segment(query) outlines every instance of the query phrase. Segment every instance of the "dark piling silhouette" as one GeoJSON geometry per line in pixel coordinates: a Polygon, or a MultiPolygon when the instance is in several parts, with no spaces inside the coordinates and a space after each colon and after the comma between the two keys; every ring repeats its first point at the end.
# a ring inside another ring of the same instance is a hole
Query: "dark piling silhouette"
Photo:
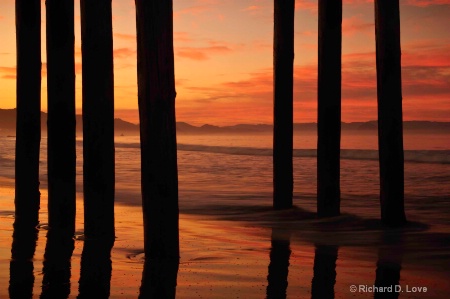
{"type": "Polygon", "coordinates": [[[74,240],[68,228],[66,232],[52,229],[47,233],[47,241],[44,255],[43,270],[43,277],[41,299],[66,298],[70,295],[70,289],[71,285],[70,281],[71,275],[71,259],[74,248],[74,240]]]}
{"type": "Polygon", "coordinates": [[[342,0],[319,0],[318,53],[318,136],[317,159],[317,212],[319,217],[328,217],[340,215],[340,149],[341,127],[341,69],[342,35],[342,0]]]}
{"type": "Polygon", "coordinates": [[[75,82],[74,49],[74,0],[46,0],[46,7],[47,76],[48,104],[48,118],[47,123],[48,131],[48,197],[49,225],[51,230],[58,230],[68,233],[72,238],[75,228],[75,206],[76,192],[75,188],[76,166],[75,137],[76,126],[75,115],[75,82]]]}
{"type": "Polygon", "coordinates": [[[387,288],[391,287],[393,288],[392,292],[374,292],[374,299],[389,298],[399,298],[399,293],[395,288],[396,285],[400,285],[400,274],[403,254],[404,252],[403,240],[404,238],[401,232],[395,232],[383,231],[381,242],[382,244],[378,251],[378,257],[376,273],[376,277],[374,285],[378,288],[387,288]]]}
{"type": "Polygon", "coordinates": [[[86,238],[114,238],[114,199],[115,177],[114,120],[114,88],[112,19],[111,0],[99,0],[93,1],[81,0],[81,34],[82,42],[83,126],[83,146],[84,196],[85,234],[86,238]]]}
{"type": "Polygon", "coordinates": [[[19,228],[15,227],[13,233],[13,237],[10,266],[9,297],[12,299],[33,298],[33,289],[35,277],[34,276],[34,270],[33,259],[36,247],[36,243],[38,238],[38,231],[35,227],[27,228],[19,228]]]}
{"type": "Polygon", "coordinates": [[[179,261],[174,259],[166,261],[161,261],[154,259],[149,261],[145,261],[144,266],[140,290],[139,298],[163,298],[172,299],[176,298],[176,293],[177,277],[179,266],[179,261]]]}
{"type": "Polygon", "coordinates": [[[14,226],[26,226],[30,229],[38,224],[38,216],[40,203],[39,180],[39,161],[41,130],[41,95],[41,9],[39,0],[15,0],[16,26],[17,66],[17,83],[16,87],[17,99],[17,109],[15,167],[15,221],[14,226]]]}
{"type": "Polygon", "coordinates": [[[175,101],[176,93],[175,89],[174,70],[172,1],[146,0],[136,0],[137,34],[138,86],[139,115],[140,119],[141,159],[141,172],[142,198],[144,221],[144,243],[146,259],[179,259],[178,204],[177,149],[176,140],[175,111],[175,101]]]}
{"type": "Polygon", "coordinates": [[[110,294],[111,275],[112,269],[111,254],[111,250],[114,244],[114,240],[108,239],[86,239],[84,243],[81,259],[81,266],[79,284],[79,292],[78,299],[84,299],[99,298],[97,299],[109,298],[110,294]]]}
{"type": "Polygon", "coordinates": [[[379,158],[380,170],[380,190],[381,218],[383,223],[388,226],[400,226],[406,223],[404,208],[404,163],[402,117],[402,98],[401,65],[400,23],[399,0],[375,0],[375,9],[376,49],[377,83],[378,109],[379,158]]]}
{"type": "Polygon", "coordinates": [[[334,288],[336,280],[336,264],[338,252],[338,247],[331,245],[316,245],[315,251],[314,266],[314,275],[312,281],[312,294],[311,298],[316,299],[330,298],[334,298],[335,295],[334,288]]]}
{"type": "Polygon", "coordinates": [[[272,228],[270,259],[270,263],[268,269],[268,277],[267,275],[268,285],[266,291],[266,299],[277,299],[286,298],[286,294],[288,283],[289,261],[291,252],[290,245],[290,233],[277,229],[272,228]]]}
{"type": "Polygon", "coordinates": [[[291,208],[293,203],[293,137],[293,72],[294,50],[294,22],[295,0],[275,0],[274,5],[274,117],[273,154],[273,186],[274,190],[273,199],[273,207],[276,209],[284,209],[291,208]]]}

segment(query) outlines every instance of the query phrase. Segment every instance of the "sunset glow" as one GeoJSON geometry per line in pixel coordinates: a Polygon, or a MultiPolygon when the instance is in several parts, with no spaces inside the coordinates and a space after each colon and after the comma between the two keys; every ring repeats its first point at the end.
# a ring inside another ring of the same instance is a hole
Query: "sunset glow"
{"type": "MultiPolygon", "coordinates": [[[[273,0],[180,0],[174,2],[175,71],[177,95],[177,120],[199,125],[206,123],[220,125],[243,123],[272,123],[273,90],[272,73],[273,0]]],[[[450,0],[401,0],[403,101],[404,120],[419,120],[450,121],[450,36],[447,31],[450,26],[450,0]]],[[[376,98],[374,4],[369,0],[344,0],[343,19],[342,118],[345,122],[371,120],[376,119],[376,98]]],[[[295,29],[294,122],[315,122],[317,115],[317,0],[296,0],[295,29]]],[[[113,0],[113,13],[116,117],[137,123],[136,41],[134,0],[113,0]]],[[[13,0],[0,0],[0,38],[2,42],[0,53],[0,108],[15,108],[15,25],[13,0]]],[[[76,110],[81,114],[81,47],[79,2],[76,0],[76,33],[76,110]]],[[[46,112],[45,27],[45,1],[42,1],[42,42],[43,46],[42,95],[42,109],[46,112]]]]}

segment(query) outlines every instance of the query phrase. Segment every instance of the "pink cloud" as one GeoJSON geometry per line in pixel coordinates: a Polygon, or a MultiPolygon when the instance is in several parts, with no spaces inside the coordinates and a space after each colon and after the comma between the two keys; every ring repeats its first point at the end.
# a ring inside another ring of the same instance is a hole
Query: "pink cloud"
{"type": "Polygon", "coordinates": [[[423,40],[418,42],[409,43],[403,46],[402,53],[402,65],[407,66],[411,66],[418,65],[423,66],[446,67],[450,67],[450,43],[442,43],[442,41],[436,40],[430,40],[426,41],[423,40]]]}
{"type": "Polygon", "coordinates": [[[359,16],[353,16],[348,18],[344,18],[342,22],[342,27],[343,35],[353,35],[358,32],[365,32],[369,31],[374,34],[374,23],[372,22],[368,22],[364,20],[359,16]]]}
{"type": "MultiPolygon", "coordinates": [[[[209,122],[216,123],[218,118],[223,123],[234,123],[238,122],[253,123],[260,122],[269,124],[272,120],[273,98],[273,72],[271,68],[248,74],[248,78],[205,87],[199,86],[189,86],[190,81],[183,87],[197,99],[189,101],[189,105],[180,105],[177,114],[185,120],[195,119],[201,123],[209,122]]],[[[434,41],[424,42],[404,45],[402,70],[403,84],[403,102],[405,119],[449,120],[450,105],[446,104],[450,95],[450,61],[446,53],[450,53],[450,46],[441,46],[434,41]],[[424,102],[428,103],[425,107],[424,102]]],[[[344,121],[363,121],[376,119],[377,115],[376,66],[375,52],[368,52],[347,54],[342,57],[342,116],[344,121]]],[[[294,70],[294,116],[296,122],[316,121],[317,111],[317,63],[305,65],[295,65],[294,70]]]]}
{"type": "Polygon", "coordinates": [[[317,13],[318,9],[318,5],[317,0],[295,0],[295,9],[298,10],[308,10],[317,13]]]}

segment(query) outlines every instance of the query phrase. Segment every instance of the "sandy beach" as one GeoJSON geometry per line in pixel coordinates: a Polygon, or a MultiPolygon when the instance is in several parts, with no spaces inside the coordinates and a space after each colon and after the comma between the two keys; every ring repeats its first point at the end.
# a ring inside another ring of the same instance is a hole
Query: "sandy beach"
{"type": "MultiPolygon", "coordinates": [[[[210,209],[207,216],[191,211],[180,214],[180,235],[181,257],[177,275],[176,298],[278,298],[286,294],[288,298],[333,298],[371,298],[375,295],[369,290],[375,283],[383,269],[399,274],[400,298],[446,298],[450,291],[448,266],[450,261],[448,233],[440,231],[439,226],[430,226],[418,220],[402,230],[383,230],[376,220],[366,220],[347,214],[328,221],[319,221],[306,209],[297,208],[287,212],[272,212],[269,206],[245,206],[227,209],[218,206],[216,210],[210,209]],[[353,284],[359,289],[353,293],[349,290],[353,284]]],[[[110,298],[135,298],[139,296],[144,266],[142,219],[141,208],[116,203],[116,240],[111,253],[112,269],[110,283],[110,298]]],[[[2,179],[1,195],[0,254],[0,298],[7,298],[10,275],[11,241],[14,210],[12,180],[2,179]]],[[[38,298],[42,294],[43,278],[43,260],[46,243],[46,190],[41,195],[41,223],[33,261],[33,298],[38,298]]],[[[69,298],[76,298],[79,292],[80,268],[81,255],[84,243],[82,239],[83,211],[81,194],[77,196],[77,238],[70,264],[69,298]]],[[[152,283],[146,279],[143,284],[152,283]]]]}

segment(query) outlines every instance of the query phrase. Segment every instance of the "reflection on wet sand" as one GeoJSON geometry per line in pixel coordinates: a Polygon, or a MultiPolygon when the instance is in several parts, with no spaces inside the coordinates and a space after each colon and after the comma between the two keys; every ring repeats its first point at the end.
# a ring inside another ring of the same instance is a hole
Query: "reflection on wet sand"
{"type": "Polygon", "coordinates": [[[35,228],[24,228],[22,229],[15,227],[13,232],[12,253],[10,265],[9,295],[11,299],[19,298],[17,299],[29,298],[33,298],[33,287],[35,278],[33,271],[34,271],[33,258],[35,252],[37,239],[38,239],[38,230],[35,228]]]}
{"type": "Polygon", "coordinates": [[[43,277],[41,298],[66,298],[70,295],[71,259],[74,248],[74,240],[70,231],[66,232],[53,230],[50,230],[47,235],[47,240],[44,257],[43,268],[43,277]]]}
{"type": "Polygon", "coordinates": [[[79,285],[79,294],[77,298],[88,298],[86,299],[95,298],[109,298],[110,292],[110,284],[112,267],[111,258],[111,251],[114,241],[109,239],[106,240],[102,239],[85,239],[81,260],[81,267],[79,285]]]}
{"type": "Polygon", "coordinates": [[[334,288],[336,280],[336,264],[338,253],[338,246],[330,245],[322,245],[316,244],[315,250],[314,267],[314,275],[312,281],[312,290],[311,294],[313,299],[323,299],[334,298],[335,296],[334,288]]]}
{"type": "Polygon", "coordinates": [[[388,288],[389,292],[375,291],[374,298],[379,299],[385,299],[398,298],[400,293],[396,290],[396,286],[400,285],[400,275],[402,259],[404,251],[402,232],[388,231],[383,231],[382,236],[381,245],[378,251],[378,257],[375,283],[375,287],[382,289],[388,288]]]}
{"type": "Polygon", "coordinates": [[[179,260],[145,260],[140,290],[139,298],[164,298],[168,299],[175,298],[176,292],[177,278],[179,266],[179,260]]]}
{"type": "Polygon", "coordinates": [[[286,298],[286,292],[288,284],[289,260],[291,252],[290,245],[290,233],[280,229],[272,228],[270,259],[270,263],[268,269],[268,275],[267,277],[268,283],[266,291],[267,299],[271,299],[286,298]]]}

